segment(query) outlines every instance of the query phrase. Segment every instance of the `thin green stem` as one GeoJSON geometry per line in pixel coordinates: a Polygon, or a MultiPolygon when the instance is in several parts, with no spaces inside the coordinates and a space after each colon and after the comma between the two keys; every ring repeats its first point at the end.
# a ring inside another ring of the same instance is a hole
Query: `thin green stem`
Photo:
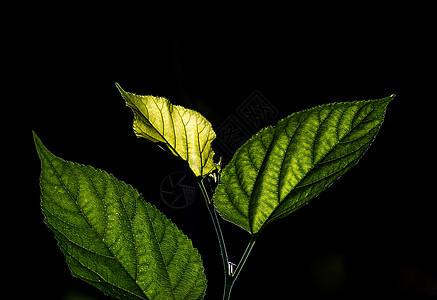
{"type": "Polygon", "coordinates": [[[223,299],[225,300],[229,300],[230,298],[231,290],[234,283],[238,277],[245,263],[253,248],[258,236],[257,234],[253,235],[252,235],[248,245],[237,267],[233,273],[229,275],[226,281],[224,297],[223,299]]]}
{"type": "Polygon", "coordinates": [[[203,183],[202,179],[197,178],[197,182],[203,195],[206,205],[211,217],[218,240],[222,259],[225,277],[224,295],[223,298],[225,300],[229,300],[230,298],[232,287],[234,283],[238,277],[250,253],[253,248],[259,234],[253,234],[245,251],[236,269],[232,273],[229,266],[229,262],[225,243],[220,225],[214,205],[211,201],[203,183]]]}
{"type": "Polygon", "coordinates": [[[226,248],[222,232],[215,208],[210,200],[207,192],[203,183],[202,179],[198,178],[197,182],[203,195],[208,210],[211,216],[212,221],[215,229],[219,244],[223,265],[225,277],[225,289],[228,284],[229,278],[229,273],[228,257],[226,248]]]}

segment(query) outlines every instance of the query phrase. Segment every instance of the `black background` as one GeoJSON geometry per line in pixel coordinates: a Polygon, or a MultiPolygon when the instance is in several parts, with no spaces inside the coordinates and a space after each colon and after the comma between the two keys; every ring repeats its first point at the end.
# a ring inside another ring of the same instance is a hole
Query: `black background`
{"type": "MultiPolygon", "coordinates": [[[[35,131],[47,147],[57,156],[105,170],[133,186],[173,221],[190,237],[202,256],[208,280],[207,299],[220,299],[223,286],[222,269],[218,246],[212,225],[202,199],[198,197],[192,205],[182,210],[170,209],[159,198],[159,184],[169,172],[186,169],[184,165],[148,141],[136,138],[132,130],[132,113],[125,105],[114,84],[118,82],[127,91],[166,97],[175,104],[200,111],[216,129],[256,89],[280,112],[274,122],[290,113],[324,103],[386,97],[394,93],[398,96],[389,106],[386,119],[374,143],[358,165],[306,206],[293,214],[268,226],[260,237],[233,289],[233,299],[323,299],[330,297],[349,299],[383,297],[398,299],[403,297],[428,298],[437,290],[436,202],[429,191],[435,173],[427,159],[433,147],[419,100],[430,96],[426,90],[429,86],[407,85],[412,79],[402,77],[409,65],[400,61],[399,44],[389,40],[393,32],[386,32],[387,42],[365,40],[348,36],[336,39],[327,33],[318,35],[311,43],[295,39],[294,34],[262,32],[205,32],[197,34],[169,33],[156,38],[146,34],[129,37],[120,32],[103,33],[99,30],[77,34],[74,28],[57,32],[53,29],[48,33],[31,35],[34,48],[25,58],[26,62],[16,95],[26,98],[29,128],[20,134],[29,150],[30,196],[18,204],[25,209],[23,228],[16,227],[29,238],[19,240],[16,254],[20,255],[19,278],[26,278],[27,288],[19,291],[23,298],[60,299],[107,299],[99,291],[72,277],[51,232],[45,227],[39,205],[39,181],[40,163],[33,144],[31,129],[35,131]]],[[[223,220],[222,225],[231,261],[238,263],[250,235],[223,220]]]]}

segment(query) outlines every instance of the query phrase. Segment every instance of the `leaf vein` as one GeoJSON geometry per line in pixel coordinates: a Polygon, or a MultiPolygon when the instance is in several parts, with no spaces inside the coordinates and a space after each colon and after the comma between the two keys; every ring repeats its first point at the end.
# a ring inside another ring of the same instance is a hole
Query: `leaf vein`
{"type": "MultiPolygon", "coordinates": [[[[158,237],[156,231],[155,232],[154,222],[151,220],[149,212],[149,208],[147,208],[145,209],[147,217],[149,221],[149,225],[150,227],[154,238],[157,243],[157,247],[159,251],[160,255],[159,258],[161,261],[164,267],[166,276],[166,279],[170,285],[171,286],[170,276],[169,271],[166,264],[165,263],[164,256],[161,247],[160,243],[158,241],[158,237]]],[[[175,299],[175,297],[173,291],[174,290],[170,290],[172,295],[172,298],[175,299]]],[[[155,218],[156,220],[156,216],[155,214],[155,218]]]]}

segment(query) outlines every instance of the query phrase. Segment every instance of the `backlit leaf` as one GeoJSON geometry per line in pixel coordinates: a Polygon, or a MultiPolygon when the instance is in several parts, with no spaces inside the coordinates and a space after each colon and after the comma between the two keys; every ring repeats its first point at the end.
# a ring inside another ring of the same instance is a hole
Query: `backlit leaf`
{"type": "Polygon", "coordinates": [[[127,105],[134,111],[134,122],[133,127],[135,132],[138,137],[142,137],[155,142],[164,144],[172,154],[186,161],[193,172],[197,177],[207,175],[217,168],[213,161],[214,152],[211,147],[212,142],[216,136],[209,121],[196,111],[185,108],[181,106],[171,104],[166,98],[150,96],[142,96],[127,92],[126,93],[117,83],[116,85],[127,105]]]}
{"type": "Polygon", "coordinates": [[[356,164],[372,143],[384,119],[387,104],[395,97],[393,96],[376,100],[326,104],[310,109],[295,113],[279,121],[275,127],[266,127],[252,137],[238,149],[232,159],[222,172],[221,181],[214,194],[213,203],[223,218],[238,225],[252,234],[256,234],[265,226],[274,220],[288,215],[302,206],[329,186],[338,178],[349,170],[356,164]]]}
{"type": "Polygon", "coordinates": [[[189,239],[167,218],[155,207],[147,202],[133,187],[118,180],[113,176],[101,170],[60,159],[49,152],[34,133],[35,144],[41,161],[41,207],[45,217],[44,221],[53,232],[60,248],[64,254],[72,274],[116,299],[202,299],[206,289],[206,279],[201,258],[189,239]]]}

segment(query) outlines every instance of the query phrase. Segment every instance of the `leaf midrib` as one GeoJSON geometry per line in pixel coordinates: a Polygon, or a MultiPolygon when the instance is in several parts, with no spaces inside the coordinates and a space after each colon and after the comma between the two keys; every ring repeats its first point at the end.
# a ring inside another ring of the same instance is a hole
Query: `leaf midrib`
{"type": "MultiPolygon", "coordinates": [[[[265,171],[267,161],[270,156],[272,150],[277,139],[276,135],[277,125],[274,128],[273,136],[268,149],[265,154],[262,162],[258,172],[256,176],[249,200],[248,212],[249,220],[249,224],[251,232],[253,233],[253,224],[255,219],[254,217],[259,206],[253,207],[253,203],[259,203],[258,199],[253,200],[252,196],[254,191],[259,184],[260,177],[262,176],[265,171]]],[[[304,120],[299,123],[297,127],[294,131],[292,136],[289,140],[289,145],[299,129],[301,125],[312,113],[308,113],[305,117],[304,120]]],[[[309,111],[304,111],[298,112],[294,115],[297,116],[300,114],[309,111]]],[[[280,169],[282,170],[283,163],[282,161],[280,169]]],[[[282,158],[285,159],[285,154],[282,158]]],[[[258,231],[263,227],[262,225],[258,231]]],[[[279,185],[280,178],[278,182],[279,185]]],[[[269,219],[267,217],[266,221],[269,219]]]]}
{"type": "MultiPolygon", "coordinates": [[[[190,164],[190,160],[189,141],[186,128],[187,127],[185,123],[184,124],[182,116],[180,113],[178,109],[171,111],[170,113],[172,124],[174,135],[174,142],[176,147],[176,138],[177,136],[175,130],[173,116],[173,111],[176,111],[179,115],[181,119],[182,126],[183,126],[186,139],[186,145],[187,159],[184,159],[176,148],[171,145],[167,138],[163,135],[164,131],[164,125],[165,123],[163,119],[162,112],[162,111],[158,106],[154,100],[155,105],[161,113],[161,120],[163,129],[161,133],[149,120],[139,112],[140,116],[140,117],[144,117],[159,136],[164,140],[167,147],[169,147],[172,152],[177,154],[177,158],[178,157],[183,160],[186,160],[188,164],[190,164]]],[[[201,172],[203,171],[202,158],[201,152],[198,153],[201,161],[201,172]]],[[[198,125],[196,121],[196,129],[198,132],[198,125]]],[[[135,104],[131,101],[132,105],[136,106],[135,105],[135,104]]],[[[129,96],[131,94],[127,92],[126,92],[129,96]]],[[[191,119],[191,114],[190,117],[191,119]]],[[[200,147],[199,150],[200,151],[200,147]]]]}
{"type": "MultiPolygon", "coordinates": [[[[60,244],[59,245],[71,259],[73,259],[83,267],[89,270],[95,274],[105,282],[113,286],[134,296],[140,298],[138,299],[148,300],[148,298],[143,298],[136,294],[128,290],[123,287],[112,284],[114,283],[109,282],[106,280],[99,274],[85,265],[77,259],[77,258],[70,254],[68,250],[60,244]]],[[[101,256],[108,259],[117,259],[114,257],[108,256],[92,251],[91,250],[84,247],[71,240],[52,225],[50,223],[50,229],[58,234],[63,236],[68,242],[86,251],[95,255],[101,256]]],[[[84,280],[100,283],[99,281],[98,281],[83,277],[84,280]]],[[[64,221],[53,215],[51,216],[54,217],[61,221],[64,221]]]]}
{"type": "MultiPolygon", "coordinates": [[[[148,208],[146,208],[146,214],[149,221],[150,226],[152,230],[153,236],[158,246],[159,254],[160,252],[159,258],[164,266],[170,288],[171,294],[173,299],[175,299],[175,297],[172,287],[171,289],[172,284],[170,279],[170,275],[168,270],[167,265],[165,262],[163,253],[161,247],[161,245],[158,239],[155,228],[153,225],[153,221],[151,220],[148,208]]],[[[164,238],[165,233],[165,231],[163,236],[164,238]]]]}
{"type": "MultiPolygon", "coordinates": [[[[271,217],[276,215],[275,214],[281,207],[287,198],[298,186],[312,171],[319,163],[321,161],[339,145],[358,125],[362,124],[365,119],[376,109],[374,107],[356,124],[341,138],[337,140],[336,144],[315,163],[313,165],[308,171],[290,191],[284,198],[283,201],[279,202],[275,208],[270,214],[268,218],[264,221],[262,226],[258,230],[257,232],[261,231],[263,227],[265,227],[273,218],[271,217]]],[[[361,107],[359,109],[355,114],[351,124],[353,124],[359,111],[366,106],[370,104],[370,101],[365,101],[369,103],[367,103],[361,107]]],[[[304,121],[299,123],[298,129],[297,127],[293,134],[293,136],[289,139],[291,140],[295,135],[300,126],[304,121]]],[[[268,154],[270,155],[271,150],[270,149],[273,143],[274,139],[273,138],[269,148],[268,154]]],[[[254,221],[250,222],[251,231],[253,231],[252,226],[253,222],[254,221]]],[[[305,117],[305,119],[309,117],[311,113],[305,117]]],[[[265,157],[262,164],[263,167],[265,161],[265,157]]],[[[362,155],[357,159],[358,162],[362,155]]],[[[338,128],[337,130],[337,137],[338,135],[338,128]]],[[[307,110],[301,112],[307,112],[307,110]]],[[[267,152],[265,156],[267,158],[267,152]]],[[[381,123],[377,125],[378,127],[381,123]]],[[[383,99],[380,99],[381,102],[383,99]]],[[[258,180],[258,175],[257,178],[258,180]]],[[[250,205],[249,208],[250,210],[250,205]]]]}

